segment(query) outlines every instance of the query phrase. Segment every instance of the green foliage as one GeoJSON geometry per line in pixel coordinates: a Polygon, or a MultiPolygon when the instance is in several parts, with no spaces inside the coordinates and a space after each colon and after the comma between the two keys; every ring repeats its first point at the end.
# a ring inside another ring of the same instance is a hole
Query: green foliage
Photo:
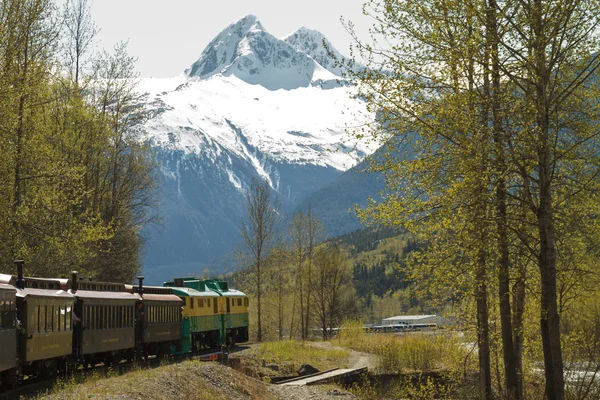
{"type": "Polygon", "coordinates": [[[346,365],[350,352],[344,349],[326,348],[315,347],[310,343],[304,341],[288,340],[277,341],[262,343],[256,350],[256,356],[262,359],[267,363],[292,363],[295,371],[303,364],[309,364],[321,370],[333,368],[338,368],[342,365],[346,365]]]}
{"type": "MultiPolygon", "coordinates": [[[[125,45],[118,45],[113,54],[92,55],[88,45],[78,50],[77,74],[72,71],[74,59],[64,60],[63,56],[72,52],[61,49],[61,45],[74,45],[72,28],[73,18],[61,25],[57,8],[52,0],[8,0],[0,2],[0,151],[4,155],[0,161],[0,249],[0,263],[3,272],[10,273],[13,258],[23,258],[26,262],[26,273],[41,276],[64,276],[75,268],[87,276],[102,279],[129,281],[139,269],[142,240],[139,234],[142,227],[152,219],[154,184],[149,149],[139,143],[137,135],[144,119],[143,100],[135,94],[134,59],[127,55],[125,45]],[[69,64],[68,71],[61,66],[69,64]]],[[[82,32],[89,44],[95,32],[92,25],[87,24],[90,31],[82,32]]],[[[84,1],[73,0],[71,5],[82,3],[81,12],[90,13],[84,1]]]]}

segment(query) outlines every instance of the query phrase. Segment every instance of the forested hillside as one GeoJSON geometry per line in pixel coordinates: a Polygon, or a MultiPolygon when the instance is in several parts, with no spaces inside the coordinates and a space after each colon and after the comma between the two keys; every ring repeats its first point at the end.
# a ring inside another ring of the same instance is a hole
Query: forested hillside
{"type": "Polygon", "coordinates": [[[90,3],[85,0],[69,0],[63,9],[53,0],[2,0],[0,4],[0,154],[0,272],[8,272],[14,258],[25,259],[26,273],[41,276],[65,275],[76,268],[85,276],[102,280],[129,281],[139,269],[142,240],[139,235],[140,228],[151,219],[150,209],[153,205],[154,183],[148,149],[135,140],[140,125],[146,118],[135,90],[136,76],[133,58],[127,54],[125,43],[119,44],[110,53],[95,48],[97,31],[90,17],[90,3]]]}

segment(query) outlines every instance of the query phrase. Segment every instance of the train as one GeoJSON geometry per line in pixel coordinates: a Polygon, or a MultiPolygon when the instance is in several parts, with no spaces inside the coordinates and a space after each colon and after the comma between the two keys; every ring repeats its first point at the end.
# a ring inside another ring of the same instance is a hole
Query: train
{"type": "Polygon", "coordinates": [[[228,287],[227,282],[207,279],[177,278],[160,286],[143,286],[143,276],[138,277],[138,285],[81,279],[75,271],[70,278],[40,278],[23,276],[23,260],[16,261],[17,275],[0,274],[0,391],[20,386],[25,376],[45,378],[67,373],[81,367],[88,368],[99,364],[112,365],[124,360],[145,359],[151,356],[161,358],[167,355],[178,355],[247,342],[249,325],[248,316],[249,299],[243,292],[228,287]]]}

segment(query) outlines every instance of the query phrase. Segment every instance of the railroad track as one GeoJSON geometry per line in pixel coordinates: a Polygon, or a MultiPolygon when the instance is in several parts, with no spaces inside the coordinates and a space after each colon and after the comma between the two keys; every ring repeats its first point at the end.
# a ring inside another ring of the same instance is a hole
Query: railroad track
{"type": "MultiPolygon", "coordinates": [[[[117,371],[117,375],[122,375],[130,371],[134,368],[155,368],[165,364],[174,364],[191,359],[210,362],[211,361],[225,361],[229,354],[248,348],[245,346],[232,346],[224,350],[215,351],[214,349],[174,356],[170,356],[160,359],[151,356],[148,360],[129,362],[122,362],[113,365],[107,366],[99,364],[91,368],[84,368],[80,366],[74,374],[84,379],[86,375],[90,375],[94,373],[105,373],[117,371]]],[[[17,400],[31,398],[45,393],[51,390],[60,379],[65,379],[64,375],[43,379],[39,377],[30,378],[26,378],[21,386],[12,390],[0,393],[0,400],[17,400]]]]}

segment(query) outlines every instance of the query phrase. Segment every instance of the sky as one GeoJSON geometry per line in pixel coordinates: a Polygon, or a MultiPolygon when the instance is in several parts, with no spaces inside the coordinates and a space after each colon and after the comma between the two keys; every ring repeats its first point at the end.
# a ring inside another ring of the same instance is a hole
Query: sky
{"type": "Polygon", "coordinates": [[[256,15],[267,31],[277,37],[281,37],[294,31],[302,26],[320,31],[343,55],[348,55],[352,39],[340,21],[340,17],[353,22],[360,37],[368,40],[368,30],[373,21],[362,14],[362,5],[367,0],[220,0],[93,0],[92,17],[100,31],[97,37],[99,46],[108,50],[120,41],[129,41],[129,54],[138,58],[137,67],[142,77],[172,77],[181,73],[199,58],[202,51],[215,36],[230,24],[248,14],[256,15]]]}

